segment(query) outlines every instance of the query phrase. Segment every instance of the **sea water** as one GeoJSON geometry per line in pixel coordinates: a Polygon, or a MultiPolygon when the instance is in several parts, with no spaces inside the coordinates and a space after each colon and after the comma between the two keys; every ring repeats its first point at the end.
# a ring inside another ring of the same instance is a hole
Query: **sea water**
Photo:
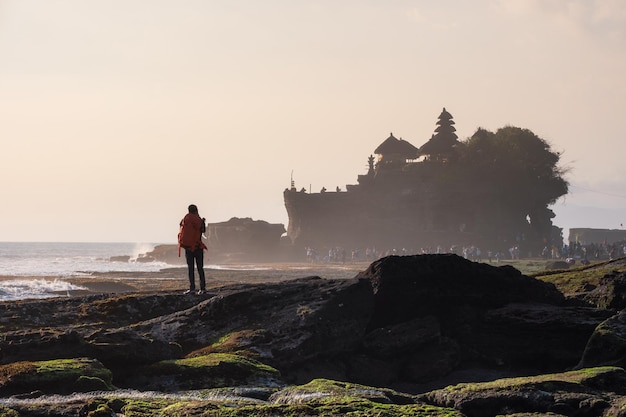
{"type": "Polygon", "coordinates": [[[13,300],[29,298],[44,298],[58,295],[59,291],[73,290],[81,288],[64,281],[63,277],[73,277],[88,276],[95,272],[155,272],[170,266],[162,262],[137,262],[137,257],[152,250],[157,245],[142,243],[91,243],[81,242],[77,243],[25,242],[0,242],[0,277],[0,300],[13,300]],[[130,260],[124,262],[112,261],[111,257],[128,256],[130,260]],[[37,277],[37,279],[24,279],[27,277],[37,277]]]}

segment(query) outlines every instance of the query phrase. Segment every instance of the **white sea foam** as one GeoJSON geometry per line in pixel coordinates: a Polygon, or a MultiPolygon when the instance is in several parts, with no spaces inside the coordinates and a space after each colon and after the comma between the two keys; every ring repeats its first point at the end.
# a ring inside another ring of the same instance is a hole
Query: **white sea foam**
{"type": "Polygon", "coordinates": [[[80,290],[86,288],[78,286],[56,279],[51,280],[41,279],[23,280],[25,279],[16,279],[14,280],[8,280],[0,281],[0,300],[38,299],[43,298],[47,298],[61,295],[72,290],[80,290]]]}
{"type": "Polygon", "coordinates": [[[62,280],[66,277],[88,277],[94,273],[119,272],[154,272],[172,266],[162,262],[136,262],[138,256],[152,250],[155,245],[143,243],[64,243],[36,242],[0,242],[0,276],[16,278],[8,280],[0,281],[0,300],[11,300],[27,298],[40,298],[56,296],[63,292],[77,289],[62,280]],[[111,261],[111,257],[125,257],[131,258],[128,262],[111,261]],[[32,280],[19,279],[25,277],[43,278],[32,280]]]}
{"type": "MultiPolygon", "coordinates": [[[[12,397],[0,398],[0,405],[9,407],[17,405],[58,404],[64,404],[79,401],[84,401],[96,398],[122,398],[146,400],[157,400],[162,399],[208,401],[233,402],[255,404],[265,403],[264,401],[249,397],[242,396],[237,394],[242,389],[238,387],[203,390],[189,391],[184,391],[176,393],[167,393],[152,391],[141,391],[129,389],[119,389],[112,391],[98,391],[82,393],[75,393],[67,395],[44,395],[33,398],[20,398],[12,397]]],[[[263,390],[266,388],[259,388],[263,390]]]]}
{"type": "Polygon", "coordinates": [[[224,265],[211,264],[206,266],[207,269],[223,270],[230,271],[230,270],[237,271],[262,271],[275,269],[275,268],[263,266],[245,265],[236,265],[234,264],[224,265]]]}
{"type": "Polygon", "coordinates": [[[131,250],[130,255],[129,253],[130,258],[130,262],[135,262],[138,258],[141,255],[145,254],[154,250],[155,245],[154,244],[146,243],[135,243],[131,250]]]}

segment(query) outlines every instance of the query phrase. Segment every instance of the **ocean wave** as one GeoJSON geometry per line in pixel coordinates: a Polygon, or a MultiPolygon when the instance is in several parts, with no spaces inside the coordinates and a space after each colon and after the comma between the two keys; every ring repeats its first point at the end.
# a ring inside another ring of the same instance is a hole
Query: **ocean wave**
{"type": "Polygon", "coordinates": [[[11,300],[32,299],[38,299],[56,297],[64,293],[69,295],[69,291],[80,290],[86,290],[86,288],[79,286],[57,279],[52,280],[40,279],[13,279],[0,281],[0,300],[7,301],[11,300]]]}

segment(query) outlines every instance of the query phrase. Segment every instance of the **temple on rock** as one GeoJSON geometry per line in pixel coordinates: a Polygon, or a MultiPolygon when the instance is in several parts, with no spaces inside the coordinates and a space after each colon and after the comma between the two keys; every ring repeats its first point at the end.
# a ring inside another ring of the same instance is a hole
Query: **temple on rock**
{"type": "MultiPolygon", "coordinates": [[[[471,186],[453,175],[449,167],[459,143],[452,115],[444,108],[438,118],[433,136],[418,148],[407,141],[390,134],[374,151],[368,160],[369,169],[366,174],[358,175],[358,184],[347,185],[345,190],[310,192],[296,187],[292,179],[291,187],[284,190],[284,200],[289,219],[287,234],[293,244],[300,247],[362,249],[373,247],[383,250],[404,248],[416,252],[426,248],[433,252],[437,247],[447,251],[454,246],[476,245],[485,250],[507,250],[518,242],[531,237],[526,215],[508,211],[506,206],[497,202],[478,184],[471,186]]],[[[545,237],[535,232],[533,248],[539,246],[545,237]]],[[[548,218],[545,234],[549,235],[552,224],[548,218]]]]}

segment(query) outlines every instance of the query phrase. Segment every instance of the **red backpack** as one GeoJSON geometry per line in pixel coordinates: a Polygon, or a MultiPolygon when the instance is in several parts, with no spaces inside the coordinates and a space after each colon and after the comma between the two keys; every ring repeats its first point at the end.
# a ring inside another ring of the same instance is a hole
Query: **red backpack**
{"type": "Polygon", "coordinates": [[[192,250],[196,250],[200,245],[204,250],[205,246],[200,238],[205,229],[204,219],[200,219],[198,215],[187,214],[180,223],[180,226],[178,236],[178,240],[179,258],[180,256],[181,248],[192,250]],[[194,227],[194,223],[197,223],[196,227],[194,227]]]}

